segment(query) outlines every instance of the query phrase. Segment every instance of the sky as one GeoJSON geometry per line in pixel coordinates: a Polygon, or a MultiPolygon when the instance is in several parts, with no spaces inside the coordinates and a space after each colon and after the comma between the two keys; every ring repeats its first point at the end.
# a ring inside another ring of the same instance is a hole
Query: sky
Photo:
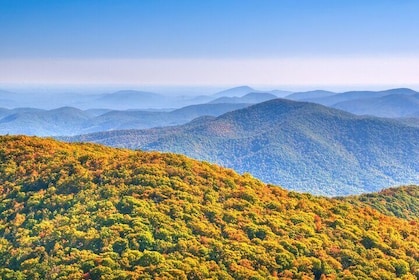
{"type": "Polygon", "coordinates": [[[163,0],[139,0],[135,1],[113,0],[41,0],[0,0],[0,84],[121,84],[144,85],[262,85],[280,87],[360,87],[419,86],[419,1],[409,0],[316,0],[213,0],[209,1],[163,0]]]}

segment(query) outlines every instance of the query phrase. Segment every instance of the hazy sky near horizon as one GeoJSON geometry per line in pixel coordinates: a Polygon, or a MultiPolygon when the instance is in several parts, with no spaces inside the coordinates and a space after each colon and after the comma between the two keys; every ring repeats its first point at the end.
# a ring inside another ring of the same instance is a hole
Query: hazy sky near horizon
{"type": "Polygon", "coordinates": [[[222,0],[200,1],[171,0],[135,1],[97,0],[83,1],[45,0],[41,1],[25,0],[0,0],[0,83],[17,83],[86,84],[93,83],[181,85],[241,84],[260,85],[388,85],[401,86],[419,84],[419,1],[409,0],[317,0],[222,0]]]}

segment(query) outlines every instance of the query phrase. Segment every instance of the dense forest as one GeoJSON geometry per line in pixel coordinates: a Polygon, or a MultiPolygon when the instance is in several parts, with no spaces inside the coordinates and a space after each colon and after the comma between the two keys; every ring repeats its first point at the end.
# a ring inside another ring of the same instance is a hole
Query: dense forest
{"type": "Polygon", "coordinates": [[[387,215],[399,217],[409,219],[419,219],[419,187],[415,186],[402,186],[404,187],[391,188],[385,189],[377,193],[371,193],[365,194],[358,196],[341,198],[355,204],[361,205],[365,204],[370,206],[387,215]]]}
{"type": "MultiPolygon", "coordinates": [[[[380,202],[367,196],[334,199],[287,191],[279,187],[265,184],[247,174],[239,175],[231,170],[178,155],[117,149],[91,144],[67,144],[53,140],[22,136],[0,136],[0,279],[262,279],[419,279],[419,225],[416,213],[391,214],[391,209],[373,206],[380,202]]],[[[400,196],[391,195],[393,190],[375,195],[380,199],[391,196],[391,202],[408,205],[410,199],[417,199],[418,187],[411,186],[400,196]]]]}

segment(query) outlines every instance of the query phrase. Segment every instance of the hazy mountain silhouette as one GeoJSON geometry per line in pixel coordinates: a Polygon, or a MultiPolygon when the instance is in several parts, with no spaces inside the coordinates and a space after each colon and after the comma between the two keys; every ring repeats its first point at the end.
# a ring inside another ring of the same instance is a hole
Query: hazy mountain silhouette
{"type": "Polygon", "coordinates": [[[337,93],[329,91],[321,90],[313,90],[315,91],[299,92],[293,93],[289,95],[288,94],[285,98],[296,101],[304,101],[311,100],[317,98],[321,98],[333,96],[337,94],[337,93]]]}
{"type": "Polygon", "coordinates": [[[277,98],[277,96],[273,94],[269,93],[261,92],[253,92],[245,95],[241,97],[221,97],[214,100],[208,103],[214,104],[221,103],[243,103],[254,104],[259,103],[277,98]]]}
{"type": "Polygon", "coordinates": [[[258,91],[248,86],[240,86],[238,87],[230,88],[216,93],[213,95],[211,95],[215,98],[224,97],[241,97],[249,93],[253,92],[257,92],[258,91]]]}
{"type": "Polygon", "coordinates": [[[96,100],[96,107],[99,108],[126,109],[150,108],[154,108],[157,106],[163,108],[167,106],[169,102],[167,97],[156,93],[140,91],[130,90],[122,90],[109,94],[103,95],[96,100]]]}
{"type": "Polygon", "coordinates": [[[91,109],[85,111],[70,107],[64,107],[52,110],[46,110],[31,108],[26,108],[8,109],[0,108],[0,134],[20,134],[44,136],[71,135],[102,131],[122,129],[140,129],[183,124],[202,116],[218,116],[227,112],[246,107],[251,104],[209,104],[193,105],[170,111],[158,111],[128,110],[120,111],[104,109],[91,109]]]}
{"type": "Polygon", "coordinates": [[[361,99],[341,102],[333,105],[333,107],[339,109],[347,111],[355,114],[362,115],[372,115],[376,116],[392,118],[409,117],[419,117],[419,93],[413,95],[399,94],[392,94],[381,97],[365,99],[361,99]]]}
{"type": "Polygon", "coordinates": [[[0,134],[15,134],[38,135],[44,136],[47,135],[57,135],[74,134],[83,130],[84,123],[90,119],[91,115],[79,109],[68,107],[64,107],[52,110],[42,110],[30,108],[26,109],[20,109],[12,110],[13,113],[5,117],[0,120],[0,134]]]}
{"type": "MultiPolygon", "coordinates": [[[[135,110],[162,109],[171,110],[191,105],[204,104],[221,97],[240,97],[253,92],[272,94],[276,96],[281,96],[288,95],[289,92],[277,90],[265,91],[256,90],[246,86],[243,86],[224,90],[213,94],[204,95],[197,91],[195,95],[184,95],[177,93],[179,95],[169,94],[163,94],[145,91],[133,90],[124,90],[108,93],[85,93],[42,91],[38,92],[34,89],[33,92],[13,92],[0,90],[0,108],[7,108],[9,109],[21,107],[30,107],[48,110],[61,107],[75,107],[83,110],[99,108],[103,108],[113,110],[126,110],[131,109],[135,110]]],[[[257,100],[250,102],[254,104],[257,100]]],[[[241,103],[247,103],[247,101],[242,101],[241,103]]]]}
{"type": "Polygon", "coordinates": [[[407,95],[412,95],[417,94],[417,92],[407,88],[399,88],[397,89],[393,89],[381,91],[351,91],[330,95],[322,96],[318,97],[314,96],[312,97],[308,95],[298,100],[312,102],[320,104],[327,106],[332,106],[338,103],[346,101],[366,99],[375,98],[396,94],[407,95]]]}
{"type": "Polygon", "coordinates": [[[295,93],[287,96],[286,99],[311,102],[343,110],[360,115],[368,115],[391,118],[418,117],[419,115],[418,97],[419,93],[407,88],[399,88],[382,91],[352,91],[341,93],[335,93],[321,90],[315,91],[295,93]]]}

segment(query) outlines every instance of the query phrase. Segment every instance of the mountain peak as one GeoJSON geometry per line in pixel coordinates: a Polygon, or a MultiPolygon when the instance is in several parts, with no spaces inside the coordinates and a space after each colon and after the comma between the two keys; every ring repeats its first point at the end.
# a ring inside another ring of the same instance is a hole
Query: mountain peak
{"type": "Polygon", "coordinates": [[[225,96],[217,98],[209,102],[209,104],[231,103],[235,103],[252,104],[260,103],[269,100],[275,99],[278,97],[271,93],[265,92],[250,92],[241,97],[227,97],[225,96]]]}
{"type": "Polygon", "coordinates": [[[393,88],[395,89],[390,89],[383,92],[388,92],[390,94],[398,94],[411,95],[418,94],[418,92],[413,90],[409,88],[393,88]]]}
{"type": "Polygon", "coordinates": [[[212,96],[216,97],[241,97],[251,92],[255,92],[258,91],[248,86],[237,86],[239,87],[235,87],[224,90],[217,93],[212,96]]]}

